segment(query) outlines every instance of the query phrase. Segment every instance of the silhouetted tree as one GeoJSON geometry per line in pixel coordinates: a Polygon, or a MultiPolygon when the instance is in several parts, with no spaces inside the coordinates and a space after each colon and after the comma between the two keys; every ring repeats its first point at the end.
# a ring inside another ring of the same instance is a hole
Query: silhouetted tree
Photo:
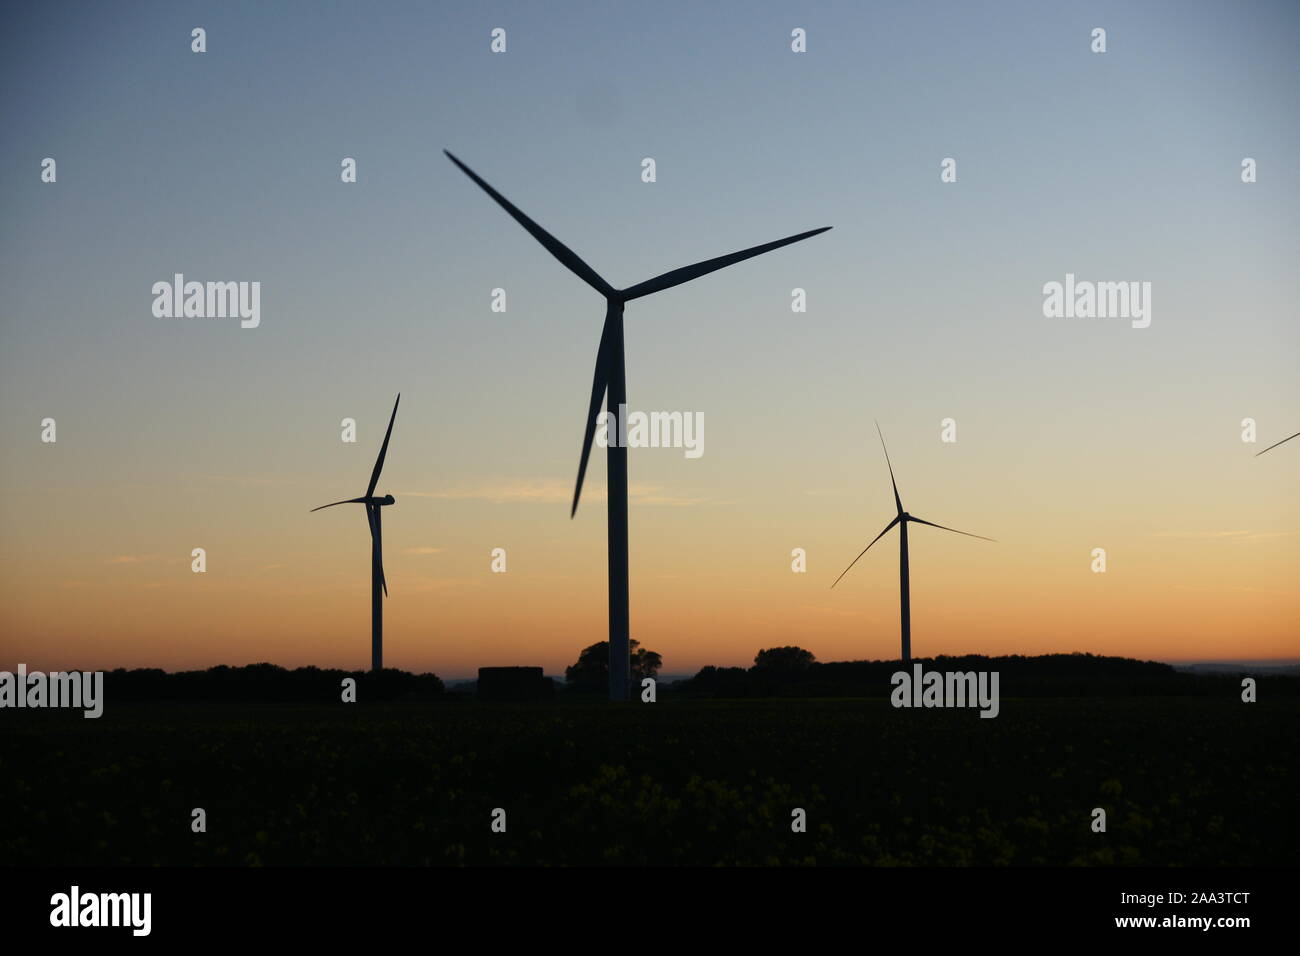
{"type": "Polygon", "coordinates": [[[647,677],[656,678],[662,663],[662,659],[659,653],[640,648],[634,639],[630,644],[630,664],[633,682],[636,683],[647,677]]]}
{"type": "Polygon", "coordinates": [[[776,676],[793,676],[810,668],[815,662],[815,656],[810,652],[795,645],[760,650],[754,659],[754,670],[776,676]]]}
{"type": "MultiPolygon", "coordinates": [[[[602,690],[608,687],[608,667],[609,645],[607,640],[583,649],[577,662],[565,670],[566,683],[574,690],[602,690]]],[[[635,684],[646,677],[656,677],[662,663],[661,654],[641,648],[638,641],[633,639],[629,641],[631,677],[635,684]]]]}

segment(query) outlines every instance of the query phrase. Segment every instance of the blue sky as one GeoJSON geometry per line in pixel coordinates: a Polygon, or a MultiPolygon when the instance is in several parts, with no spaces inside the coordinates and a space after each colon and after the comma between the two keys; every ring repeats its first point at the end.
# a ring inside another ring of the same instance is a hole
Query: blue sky
{"type": "MultiPolygon", "coordinates": [[[[339,449],[338,419],[383,420],[396,390],[405,393],[399,434],[420,437],[394,448],[392,490],[408,494],[526,480],[571,482],[603,308],[596,296],[548,256],[441,155],[448,147],[619,287],[691,262],[827,224],[833,232],[627,308],[629,395],[640,408],[702,409],[710,421],[706,462],[688,473],[679,456],[636,461],[632,480],[730,506],[736,526],[761,527],[777,502],[830,489],[863,520],[841,536],[831,515],[785,515],[791,527],[810,520],[838,554],[875,526],[881,492],[872,418],[915,440],[909,486],[933,500],[958,488],[972,515],[1030,538],[1039,524],[1062,528],[1082,511],[1148,535],[1297,527],[1293,468],[1275,467],[1237,500],[1240,418],[1255,416],[1263,443],[1300,429],[1294,265],[1300,258],[1297,9],[1294,3],[680,4],[9,3],[3,18],[0,267],[3,286],[0,424],[8,454],[0,474],[12,502],[59,493],[70,519],[150,494],[164,506],[153,518],[169,528],[187,511],[173,497],[214,477],[286,483],[307,507],[363,481],[374,442],[339,449]],[[1153,324],[1043,318],[1041,287],[1070,271],[1082,278],[1153,282],[1153,324]],[[263,324],[153,318],[149,287],[178,271],[195,280],[260,280],[263,324]],[[935,469],[937,421],[953,413],[969,428],[970,449],[948,474],[935,469]],[[33,421],[59,418],[62,461],[30,455],[33,421]],[[339,183],[342,157],[358,159],[359,183],[339,183]],[[492,288],[508,289],[507,316],[488,311],[492,288]],[[1258,160],[1259,182],[1240,183],[1241,157],[1258,160]],[[58,184],[38,180],[44,156],[58,159],[58,184]],[[939,183],[940,160],[957,159],[958,183],[939,183]],[[790,313],[791,288],[807,289],[808,313],[790,313]],[[488,52],[492,28],[507,29],[508,52],[488,52]],[[808,30],[808,53],[790,52],[791,28],[808,30]],[[1094,26],[1109,31],[1105,55],[1088,50],[1094,26]],[[190,52],[192,27],[207,29],[208,53],[190,52]],[[657,160],[657,183],[640,181],[645,156],[657,160]]],[[[51,560],[69,546],[13,503],[0,513],[6,538],[51,560]]],[[[131,513],[85,546],[86,553],[168,548],[131,513]]],[[[363,550],[341,536],[284,526],[257,532],[307,553],[363,550]]],[[[603,528],[594,514],[577,539],[598,552],[603,528]]],[[[426,528],[489,518],[427,513],[426,528]]],[[[245,502],[231,497],[216,525],[239,520],[245,502]]],[[[1268,565],[1295,566],[1293,540],[1268,565]]]]}

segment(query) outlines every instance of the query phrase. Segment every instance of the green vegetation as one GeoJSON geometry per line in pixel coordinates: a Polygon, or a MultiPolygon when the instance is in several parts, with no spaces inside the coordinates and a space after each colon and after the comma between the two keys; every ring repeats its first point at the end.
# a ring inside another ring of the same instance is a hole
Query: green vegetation
{"type": "Polygon", "coordinates": [[[1274,864],[1294,863],[1297,697],[1244,704],[1236,696],[1003,701],[1000,717],[989,721],[968,710],[893,710],[885,700],[665,700],[653,705],[581,701],[493,706],[454,698],[435,703],[113,703],[97,721],[66,712],[6,711],[0,724],[0,863],[88,864],[517,863],[877,864],[1274,864]],[[488,823],[494,807],[507,810],[508,833],[493,834],[488,823]],[[190,833],[190,810],[206,809],[208,833],[190,833]],[[1107,809],[1108,833],[1090,832],[1091,809],[1107,809]],[[791,833],[791,809],[807,809],[807,833],[791,833]]]}

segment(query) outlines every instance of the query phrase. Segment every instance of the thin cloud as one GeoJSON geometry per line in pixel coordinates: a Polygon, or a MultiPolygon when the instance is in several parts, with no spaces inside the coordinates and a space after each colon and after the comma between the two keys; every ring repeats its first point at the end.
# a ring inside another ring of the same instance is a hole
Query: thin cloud
{"type": "Polygon", "coordinates": [[[659,493],[661,489],[657,486],[644,486],[640,488],[634,486],[629,488],[629,497],[632,502],[650,505],[663,505],[673,507],[687,507],[705,503],[707,499],[703,498],[685,497],[659,493]]]}
{"type": "Polygon", "coordinates": [[[262,478],[247,476],[203,475],[202,478],[206,480],[243,485],[254,485],[258,486],[275,485],[284,485],[293,483],[288,479],[280,478],[262,478]]]}
{"type": "Polygon", "coordinates": [[[189,563],[189,556],[167,555],[152,553],[144,554],[122,554],[113,556],[108,559],[108,563],[116,565],[138,565],[162,563],[166,564],[189,563]]]}
{"type": "Polygon", "coordinates": [[[1253,541],[1292,536],[1295,532],[1256,532],[1244,530],[1231,531],[1170,532],[1156,532],[1151,536],[1187,540],[1218,540],[1253,541]]]}
{"type": "Polygon", "coordinates": [[[804,605],[799,609],[808,613],[841,618],[857,618],[862,616],[866,612],[856,609],[842,608],[814,605],[804,605]]]}
{"type": "MultiPolygon", "coordinates": [[[[476,500],[494,503],[523,502],[557,503],[570,500],[573,487],[558,480],[537,479],[487,483],[473,487],[464,487],[427,492],[415,491],[398,492],[399,496],[447,500],[476,500]]],[[[603,489],[599,493],[592,488],[592,495],[603,497],[603,489]]]]}
{"type": "Polygon", "coordinates": [[[1200,532],[1155,532],[1152,537],[1165,537],[1185,539],[1224,538],[1248,535],[1249,531],[1204,531],[1200,532]]]}
{"type": "MultiPolygon", "coordinates": [[[[496,504],[525,502],[549,504],[568,504],[572,502],[573,484],[569,479],[521,479],[512,481],[493,482],[471,487],[463,487],[434,491],[405,491],[397,493],[401,496],[442,500],[483,501],[496,504]]],[[[665,492],[661,485],[629,485],[629,499],[640,504],[684,507],[703,503],[708,499],[673,495],[665,492]]],[[[590,487],[583,490],[583,500],[604,501],[607,496],[605,487],[590,487]]]]}
{"type": "Polygon", "coordinates": [[[393,588],[403,594],[451,590],[461,590],[467,588],[483,588],[483,579],[449,578],[417,578],[413,579],[397,578],[393,582],[393,588]]]}

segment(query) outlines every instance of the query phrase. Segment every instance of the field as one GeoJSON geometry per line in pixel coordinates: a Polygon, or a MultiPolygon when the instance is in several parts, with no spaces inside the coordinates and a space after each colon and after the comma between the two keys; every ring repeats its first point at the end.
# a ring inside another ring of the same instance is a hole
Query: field
{"type": "Polygon", "coordinates": [[[0,863],[250,864],[349,863],[446,864],[823,864],[918,865],[1081,864],[1238,865],[1295,863],[1296,730],[1300,699],[1254,703],[1198,698],[1003,700],[999,718],[979,719],[975,711],[892,709],[885,700],[666,701],[613,707],[599,702],[499,705],[468,702],[376,705],[118,704],[97,721],[64,712],[5,711],[0,723],[0,863]],[[207,833],[191,832],[191,809],[206,810],[207,833]],[[791,811],[807,810],[807,833],[791,832],[791,811]],[[1107,810],[1107,833],[1091,832],[1094,807],[1107,810]],[[491,831],[495,808],[505,809],[506,833],[491,831]]]}

